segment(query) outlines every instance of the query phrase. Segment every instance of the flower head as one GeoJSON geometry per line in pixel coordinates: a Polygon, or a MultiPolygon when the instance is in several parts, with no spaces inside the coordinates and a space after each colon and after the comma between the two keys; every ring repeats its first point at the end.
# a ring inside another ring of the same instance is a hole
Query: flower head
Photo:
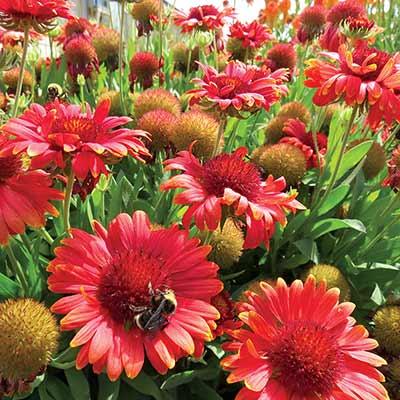
{"type": "Polygon", "coordinates": [[[292,44],[286,43],[278,43],[268,50],[266,59],[264,65],[268,67],[272,71],[276,71],[285,68],[289,69],[291,73],[292,73],[297,64],[297,54],[295,49],[292,44]]]}
{"type": "Polygon", "coordinates": [[[92,43],[94,47],[100,63],[104,63],[110,71],[115,71],[118,67],[119,45],[120,37],[119,33],[114,30],[101,25],[96,28],[92,36],[92,43]]]}
{"type": "Polygon", "coordinates": [[[190,32],[194,30],[212,30],[214,31],[223,27],[227,18],[235,16],[233,8],[224,8],[221,12],[214,5],[203,5],[201,6],[190,8],[188,13],[177,11],[174,14],[174,22],[176,26],[181,27],[182,32],[190,32]]]}
{"type": "Polygon", "coordinates": [[[229,331],[240,328],[242,326],[242,322],[238,319],[235,310],[235,305],[233,301],[229,292],[225,290],[212,298],[211,302],[214,307],[219,311],[220,317],[216,322],[217,324],[217,328],[215,332],[215,337],[218,337],[229,331]]]}
{"type": "Polygon", "coordinates": [[[393,56],[380,50],[363,46],[359,46],[350,52],[345,45],[341,45],[338,53],[326,53],[330,61],[315,59],[308,60],[309,67],[305,70],[306,79],[305,86],[317,89],[312,101],[320,107],[343,99],[350,106],[363,106],[368,112],[367,121],[372,129],[376,129],[378,125],[383,119],[389,124],[396,120],[400,120],[400,100],[393,91],[400,90],[400,68],[398,63],[400,59],[398,55],[393,56]]]}
{"type": "Polygon", "coordinates": [[[109,155],[119,159],[129,154],[138,160],[142,161],[142,156],[150,156],[149,152],[142,143],[141,138],[148,138],[148,133],[138,130],[134,130],[120,127],[132,120],[128,117],[109,117],[110,101],[106,100],[101,102],[93,114],[88,104],[84,114],[79,105],[53,103],[53,108],[49,110],[38,104],[34,104],[20,117],[9,120],[4,128],[6,132],[15,137],[15,152],[26,151],[29,156],[34,157],[31,164],[38,169],[53,164],[62,170],[71,167],[76,177],[80,180],[84,180],[89,173],[96,177],[103,173],[107,174],[106,164],[109,155]]]}
{"type": "Polygon", "coordinates": [[[58,346],[59,329],[55,318],[45,306],[32,299],[11,299],[0,303],[0,337],[2,345],[0,347],[0,396],[11,396],[29,390],[30,384],[36,377],[44,372],[58,346]]]}
{"type": "Polygon", "coordinates": [[[45,32],[53,28],[55,19],[59,17],[64,18],[70,18],[70,3],[65,0],[18,0],[12,1],[4,0],[0,0],[0,25],[8,29],[15,30],[24,30],[26,26],[31,27],[39,32],[45,32]]]}
{"type": "Polygon", "coordinates": [[[299,17],[301,25],[297,32],[297,36],[301,43],[305,43],[312,40],[317,37],[322,33],[325,26],[326,20],[326,10],[324,7],[316,5],[317,6],[309,6],[303,10],[299,17]]]}
{"type": "Polygon", "coordinates": [[[263,108],[268,111],[270,106],[279,100],[281,96],[286,94],[289,89],[282,83],[287,80],[287,71],[284,69],[279,69],[272,73],[252,65],[247,65],[239,61],[230,61],[223,72],[218,73],[214,68],[200,64],[200,66],[205,74],[203,79],[193,79],[201,88],[192,90],[187,93],[194,95],[191,99],[191,104],[201,102],[204,106],[226,112],[236,115],[242,112],[248,112],[253,113],[263,108]]]}
{"type": "Polygon", "coordinates": [[[131,9],[131,15],[136,21],[138,32],[138,36],[142,36],[151,32],[153,28],[152,21],[152,17],[159,16],[160,12],[159,8],[160,4],[159,0],[142,0],[142,1],[134,3],[131,9]]]}
{"type": "Polygon", "coordinates": [[[400,144],[398,147],[393,150],[391,159],[388,163],[388,175],[387,177],[382,183],[383,186],[390,186],[393,190],[397,191],[400,190],[400,144]]]}
{"type": "MultiPolygon", "coordinates": [[[[315,151],[315,147],[313,141],[312,132],[307,132],[305,124],[301,121],[297,119],[290,119],[285,122],[283,132],[287,135],[280,140],[281,143],[289,143],[297,147],[302,150],[307,160],[307,169],[318,167],[318,157],[315,151]]],[[[328,139],[323,133],[317,133],[317,144],[321,159],[323,160],[323,156],[326,152],[328,139]]]]}
{"type": "Polygon", "coordinates": [[[130,78],[132,86],[136,80],[146,89],[153,85],[153,78],[157,73],[160,74],[160,67],[162,66],[160,61],[152,52],[143,51],[135,54],[132,58],[129,64],[131,73],[130,74],[130,78]]]}
{"type": "Polygon", "coordinates": [[[155,89],[149,89],[139,94],[139,96],[135,99],[134,104],[134,112],[136,119],[139,119],[146,113],[153,110],[160,109],[167,111],[171,113],[177,117],[179,117],[181,113],[181,106],[179,100],[170,92],[166,90],[161,88],[155,89]]]}
{"type": "Polygon", "coordinates": [[[260,48],[267,42],[272,40],[273,36],[271,30],[267,26],[255,21],[248,24],[244,24],[238,21],[230,26],[230,37],[238,39],[241,43],[241,46],[246,49],[247,48],[256,49],[260,48]]]}
{"type": "Polygon", "coordinates": [[[222,284],[217,278],[217,266],[206,259],[210,247],[199,245],[199,239],[189,239],[187,231],[178,229],[177,225],[152,231],[146,213],[137,210],[132,216],[121,214],[112,221],[107,230],[98,223],[94,223],[95,236],[77,229],[72,230],[72,238],[64,239],[64,246],[55,250],[56,257],[47,268],[51,274],[48,280],[50,290],[57,293],[72,294],[57,301],[52,308],[55,313],[67,314],[61,321],[61,330],[79,330],[71,342],[72,347],[81,346],[75,365],[80,370],[90,363],[95,373],[101,373],[105,368],[110,379],[115,382],[124,370],[129,378],[137,377],[142,368],[146,354],[148,360],[159,373],[164,374],[182,357],[193,354],[197,357],[201,355],[204,342],[212,339],[218,312],[210,303],[211,299],[222,290],[222,284]]]}
{"type": "Polygon", "coordinates": [[[311,122],[311,114],[307,106],[302,103],[294,101],[283,104],[276,115],[281,118],[281,116],[293,119],[298,119],[307,125],[311,122]]]}
{"type": "MultiPolygon", "coordinates": [[[[8,88],[8,92],[15,93],[18,84],[18,80],[20,72],[20,67],[15,67],[3,73],[3,82],[8,88]]],[[[30,71],[24,70],[23,80],[23,84],[22,88],[24,92],[29,92],[32,90],[33,82],[33,77],[30,71]]]]}
{"type": "Polygon", "coordinates": [[[260,282],[261,296],[252,292],[247,293],[248,302],[238,306],[242,311],[238,317],[247,325],[242,329],[232,332],[233,341],[224,344],[225,350],[234,352],[222,361],[222,366],[231,372],[228,378],[229,383],[244,381],[245,385],[236,397],[237,400],[268,400],[306,399],[353,400],[361,399],[388,400],[388,395],[381,383],[384,379],[383,375],[375,368],[385,364],[385,360],[369,351],[378,345],[375,340],[368,338],[368,331],[363,327],[355,324],[355,319],[350,316],[355,306],[351,303],[339,303],[339,292],[335,289],[326,290],[326,282],[321,282],[317,287],[314,279],[311,275],[304,284],[297,279],[289,288],[280,277],[274,287],[264,282],[260,282]]]}
{"type": "Polygon", "coordinates": [[[297,193],[287,194],[282,192],[286,186],[285,178],[274,179],[271,174],[266,181],[262,181],[260,172],[255,165],[242,159],[247,155],[247,150],[243,147],[230,154],[222,154],[212,158],[203,164],[192,154],[191,150],[178,153],[178,157],[166,161],[166,170],[182,170],[183,174],[172,177],[161,185],[161,190],[167,190],[177,188],[186,189],[174,197],[176,203],[190,206],[183,217],[183,225],[188,228],[192,219],[200,230],[207,228],[212,231],[216,230],[222,218],[222,207],[226,207],[227,213],[233,217],[242,219],[247,226],[247,230],[244,248],[256,248],[263,240],[268,248],[269,239],[273,236],[275,221],[285,226],[286,220],[285,212],[304,208],[295,198],[297,193]]]}
{"type": "Polygon", "coordinates": [[[374,336],[378,341],[383,348],[389,353],[395,355],[400,354],[400,344],[398,339],[400,332],[400,305],[388,305],[378,309],[373,318],[373,321],[375,325],[374,336]]]}
{"type": "Polygon", "coordinates": [[[46,223],[45,212],[58,217],[58,210],[48,201],[53,200],[62,200],[64,196],[62,192],[51,188],[53,182],[49,175],[43,171],[38,170],[34,171],[29,169],[23,154],[12,154],[15,145],[14,141],[7,140],[4,135],[0,134],[0,245],[7,245],[10,235],[15,235],[24,233],[27,225],[36,228],[43,227],[46,223]]]}

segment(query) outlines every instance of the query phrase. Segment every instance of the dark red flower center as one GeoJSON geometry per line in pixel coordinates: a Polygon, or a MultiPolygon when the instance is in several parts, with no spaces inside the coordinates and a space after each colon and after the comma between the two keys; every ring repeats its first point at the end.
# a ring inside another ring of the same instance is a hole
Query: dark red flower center
{"type": "Polygon", "coordinates": [[[111,263],[104,268],[98,288],[97,297],[103,307],[109,311],[111,317],[116,321],[120,323],[133,323],[134,317],[144,311],[146,307],[151,307],[152,294],[159,290],[165,290],[165,286],[168,282],[164,279],[165,275],[162,271],[163,261],[147,255],[141,252],[132,251],[122,255],[116,255],[111,263]]]}
{"type": "Polygon", "coordinates": [[[202,179],[202,183],[208,193],[213,194],[218,197],[223,197],[225,188],[229,188],[251,200],[255,200],[259,192],[261,181],[260,172],[254,164],[245,161],[237,155],[233,154],[222,154],[206,162],[203,167],[204,173],[202,179]]]}
{"type": "Polygon", "coordinates": [[[3,182],[12,177],[21,171],[23,164],[21,157],[22,156],[16,155],[9,155],[11,156],[0,157],[0,183],[3,182]]]}
{"type": "Polygon", "coordinates": [[[190,11],[189,15],[189,19],[196,19],[200,21],[206,16],[217,16],[219,13],[217,8],[212,5],[202,5],[204,6],[195,7],[191,8],[190,11]]]}
{"type": "Polygon", "coordinates": [[[237,77],[221,76],[217,76],[214,81],[220,89],[220,91],[223,90],[223,95],[220,95],[220,97],[229,99],[234,98],[237,94],[244,93],[248,91],[248,82],[244,82],[237,77]]]}
{"type": "Polygon", "coordinates": [[[233,320],[235,317],[234,306],[234,302],[230,298],[228,291],[223,291],[216,296],[212,298],[211,302],[214,307],[218,310],[220,314],[220,318],[216,322],[220,324],[228,320],[233,320]]]}
{"type": "Polygon", "coordinates": [[[76,136],[76,140],[84,142],[92,142],[96,141],[97,136],[100,130],[100,128],[96,122],[92,119],[84,117],[74,117],[65,119],[57,118],[54,123],[52,133],[56,134],[56,138],[59,134],[71,135],[76,136]]]}
{"type": "MultiPolygon", "coordinates": [[[[375,80],[379,75],[384,67],[391,57],[388,53],[376,49],[364,47],[360,46],[353,51],[353,62],[359,65],[363,63],[365,59],[375,53],[375,56],[368,61],[368,65],[376,64],[376,70],[360,76],[360,78],[366,81],[375,80]]],[[[353,72],[350,73],[353,74],[353,72]]]]}
{"type": "Polygon", "coordinates": [[[323,328],[313,323],[295,322],[279,328],[278,333],[271,343],[271,347],[267,350],[266,354],[273,369],[273,377],[292,392],[301,397],[309,397],[327,398],[333,389],[341,370],[343,356],[334,337],[323,328]]]}

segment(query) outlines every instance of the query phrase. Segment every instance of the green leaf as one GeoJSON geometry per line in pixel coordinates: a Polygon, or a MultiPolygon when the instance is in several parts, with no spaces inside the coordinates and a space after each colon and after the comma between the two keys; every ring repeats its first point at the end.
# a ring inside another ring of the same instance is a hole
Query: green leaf
{"type": "Polygon", "coordinates": [[[103,374],[102,374],[98,376],[99,385],[99,389],[98,400],[118,400],[120,391],[120,380],[113,382],[110,381],[107,375],[103,374]]]}
{"type": "Polygon", "coordinates": [[[380,288],[378,284],[376,284],[375,287],[374,291],[372,293],[370,298],[372,302],[379,306],[383,305],[385,302],[385,297],[384,297],[380,288]]]}
{"type": "Polygon", "coordinates": [[[18,292],[20,289],[20,287],[16,282],[9,278],[5,275],[1,273],[0,274],[0,298],[5,299],[18,297],[18,292]]]}
{"type": "Polygon", "coordinates": [[[89,384],[85,375],[82,371],[76,369],[76,368],[73,368],[65,370],[65,374],[69,385],[69,387],[72,393],[73,399],[78,400],[86,400],[90,399],[90,389],[89,384]]]}
{"type": "Polygon", "coordinates": [[[53,367],[60,369],[69,369],[75,366],[76,358],[80,350],[79,348],[73,348],[69,347],[61,353],[55,358],[54,358],[50,364],[53,367]]]}
{"type": "Polygon", "coordinates": [[[141,372],[135,379],[130,379],[125,376],[123,378],[126,383],[137,391],[143,394],[152,396],[155,400],[163,400],[163,396],[161,391],[158,386],[150,376],[145,373],[146,372],[141,371],[141,372]]]}
{"type": "Polygon", "coordinates": [[[350,188],[350,185],[342,185],[332,190],[331,193],[330,193],[322,206],[318,211],[317,216],[321,216],[325,214],[333,209],[338,205],[345,199],[350,188]]]}
{"type": "Polygon", "coordinates": [[[190,388],[196,399],[213,400],[223,400],[223,396],[222,398],[214,389],[203,382],[204,381],[198,380],[196,380],[191,383],[190,388]]]}
{"type": "Polygon", "coordinates": [[[369,140],[361,143],[353,147],[344,154],[343,160],[339,168],[338,174],[336,179],[339,180],[356,165],[364,158],[370,149],[372,145],[373,141],[369,140]]]}
{"type": "Polygon", "coordinates": [[[317,245],[315,241],[310,239],[303,239],[293,243],[299,250],[300,252],[310,260],[317,264],[319,263],[319,254],[317,245]]]}
{"type": "Polygon", "coordinates": [[[322,220],[316,223],[310,233],[310,239],[316,239],[323,235],[336,230],[342,229],[346,229],[350,228],[363,233],[366,233],[366,229],[364,225],[360,220],[354,219],[341,219],[330,218],[322,220]]]}
{"type": "Polygon", "coordinates": [[[43,384],[39,386],[39,395],[41,400],[70,400],[73,398],[71,392],[69,388],[63,381],[56,377],[49,374],[47,378],[43,383],[43,384]]]}

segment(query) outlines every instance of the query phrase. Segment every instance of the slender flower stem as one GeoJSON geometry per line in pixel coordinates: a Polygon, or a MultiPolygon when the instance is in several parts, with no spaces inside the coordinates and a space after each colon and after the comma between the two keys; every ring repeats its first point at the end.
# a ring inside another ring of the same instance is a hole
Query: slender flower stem
{"type": "Polygon", "coordinates": [[[123,53],[124,47],[123,49],[124,39],[124,33],[125,11],[125,0],[121,0],[121,4],[120,27],[120,32],[119,55],[119,88],[120,100],[123,113],[123,115],[126,115],[126,108],[124,95],[123,90],[123,66],[124,62],[123,58],[123,53]]]}
{"type": "Polygon", "coordinates": [[[15,100],[12,113],[12,117],[16,117],[18,112],[20,96],[21,96],[22,89],[26,64],[27,58],[27,52],[29,44],[29,27],[28,25],[24,27],[24,39],[23,50],[20,69],[19,74],[18,82],[15,96],[15,100]]]}
{"type": "Polygon", "coordinates": [[[393,130],[390,135],[384,143],[383,146],[384,150],[387,150],[393,142],[396,137],[396,136],[400,129],[400,124],[398,124],[393,130]]]}
{"type": "Polygon", "coordinates": [[[215,157],[219,152],[221,140],[224,135],[225,128],[226,122],[226,116],[223,114],[222,114],[220,119],[220,123],[216,140],[211,158],[215,157]]]}
{"type": "Polygon", "coordinates": [[[66,191],[63,206],[64,230],[67,235],[69,234],[70,224],[70,207],[73,189],[74,180],[75,178],[73,171],[71,167],[71,171],[68,175],[67,180],[66,191]]]}
{"type": "Polygon", "coordinates": [[[215,30],[213,38],[214,56],[215,69],[218,71],[219,70],[218,65],[218,56],[217,39],[217,33],[215,30]]]}
{"type": "Polygon", "coordinates": [[[352,128],[358,111],[358,107],[356,104],[353,109],[346,131],[342,141],[341,147],[339,153],[339,157],[336,164],[327,188],[321,198],[317,201],[310,214],[310,218],[315,215],[319,208],[323,205],[332,189],[336,181],[337,176],[343,159],[346,147],[350,134],[352,128]]]}
{"type": "Polygon", "coordinates": [[[238,131],[238,127],[241,121],[238,117],[234,124],[233,128],[228,139],[226,147],[226,150],[229,154],[234,148],[234,147],[238,131]]]}
{"type": "Polygon", "coordinates": [[[13,273],[17,278],[19,281],[26,296],[29,292],[29,284],[26,277],[24,272],[13,251],[10,243],[9,245],[5,247],[6,252],[10,263],[9,265],[13,273]]]}
{"type": "Polygon", "coordinates": [[[50,245],[52,245],[54,243],[54,239],[51,236],[47,231],[45,228],[41,228],[39,231],[44,240],[50,245]]]}
{"type": "MultiPolygon", "coordinates": [[[[163,58],[163,26],[162,22],[163,14],[163,0],[159,0],[159,43],[160,51],[159,58],[160,66],[163,58]]],[[[159,81],[159,87],[161,87],[162,83],[161,85],[162,80],[160,78],[159,81]]]]}
{"type": "Polygon", "coordinates": [[[194,29],[191,33],[191,35],[190,39],[188,43],[189,45],[187,62],[186,75],[187,76],[189,75],[190,71],[191,64],[192,60],[192,54],[193,48],[192,50],[193,45],[194,31],[195,33],[194,29]]]}

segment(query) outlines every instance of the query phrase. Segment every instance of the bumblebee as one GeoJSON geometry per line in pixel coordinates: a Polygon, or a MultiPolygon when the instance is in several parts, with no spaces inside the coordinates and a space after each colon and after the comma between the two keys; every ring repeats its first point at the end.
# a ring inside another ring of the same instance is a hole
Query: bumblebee
{"type": "Polygon", "coordinates": [[[47,88],[47,100],[51,102],[56,100],[57,99],[62,99],[66,97],[66,93],[64,91],[61,86],[55,83],[50,83],[47,88]]]}
{"type": "Polygon", "coordinates": [[[153,292],[150,286],[151,296],[151,306],[134,317],[136,326],[143,331],[152,332],[165,328],[168,323],[168,317],[176,312],[177,302],[174,292],[170,289],[163,291],[158,290],[153,292]]]}

